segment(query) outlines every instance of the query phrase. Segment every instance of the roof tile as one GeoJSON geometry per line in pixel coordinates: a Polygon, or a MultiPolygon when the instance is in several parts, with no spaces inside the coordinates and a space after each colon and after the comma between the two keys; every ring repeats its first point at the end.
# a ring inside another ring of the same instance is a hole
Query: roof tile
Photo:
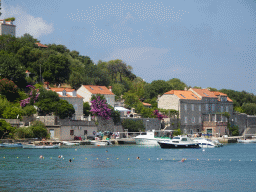
{"type": "Polygon", "coordinates": [[[114,93],[113,93],[105,86],[89,85],[83,85],[87,90],[93,94],[97,94],[108,95],[114,95],[114,93]]]}

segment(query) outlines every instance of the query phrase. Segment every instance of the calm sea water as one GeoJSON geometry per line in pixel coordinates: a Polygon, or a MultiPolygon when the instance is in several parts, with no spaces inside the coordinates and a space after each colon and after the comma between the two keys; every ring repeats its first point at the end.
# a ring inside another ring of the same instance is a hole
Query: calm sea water
{"type": "Polygon", "coordinates": [[[159,191],[256,191],[256,144],[228,144],[221,148],[209,149],[174,149],[162,149],[159,147],[151,147],[132,145],[125,145],[105,147],[86,146],[68,147],[57,149],[0,149],[0,191],[159,191]],[[183,158],[187,158],[186,162],[178,162],[183,158]],[[44,159],[39,158],[40,155],[44,155],[44,159]],[[63,155],[63,158],[58,158],[58,155],[63,155]],[[68,159],[72,159],[71,164],[68,159]],[[140,160],[135,159],[139,156],[140,160]]]}

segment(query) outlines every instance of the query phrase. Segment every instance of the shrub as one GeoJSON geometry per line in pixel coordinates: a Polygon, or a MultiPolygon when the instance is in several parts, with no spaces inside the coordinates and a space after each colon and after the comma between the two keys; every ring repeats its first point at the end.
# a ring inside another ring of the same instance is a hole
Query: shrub
{"type": "Polygon", "coordinates": [[[16,130],[16,128],[11,126],[9,123],[2,119],[0,119],[0,138],[2,139],[6,137],[10,137],[11,138],[13,137],[16,130]]]}
{"type": "Polygon", "coordinates": [[[136,120],[128,119],[124,119],[122,122],[122,127],[123,125],[124,129],[128,129],[128,132],[134,132],[145,131],[145,126],[144,128],[143,121],[141,120],[136,120]]]}

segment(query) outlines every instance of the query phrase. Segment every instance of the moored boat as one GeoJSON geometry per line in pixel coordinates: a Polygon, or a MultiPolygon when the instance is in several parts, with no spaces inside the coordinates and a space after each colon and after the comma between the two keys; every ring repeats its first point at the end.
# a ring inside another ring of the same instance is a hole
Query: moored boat
{"type": "Polygon", "coordinates": [[[184,136],[178,136],[174,137],[174,138],[170,140],[166,139],[167,140],[162,140],[158,141],[158,145],[159,144],[161,148],[200,148],[199,144],[195,142],[188,137],[184,136]]]}
{"type": "Polygon", "coordinates": [[[69,146],[76,146],[81,144],[79,143],[75,143],[64,141],[62,141],[62,144],[69,146]]]}
{"type": "Polygon", "coordinates": [[[165,139],[166,140],[167,138],[166,137],[164,138],[157,134],[160,134],[166,132],[170,132],[173,130],[157,131],[153,130],[151,131],[147,131],[146,134],[141,134],[135,137],[134,137],[136,144],[141,145],[158,145],[158,141],[165,139]]]}
{"type": "Polygon", "coordinates": [[[91,145],[100,146],[112,145],[111,144],[111,142],[107,140],[93,140],[92,142],[91,140],[91,145]]]}
{"type": "Polygon", "coordinates": [[[24,146],[20,143],[2,143],[1,142],[0,147],[13,148],[19,148],[24,146]]]}
{"type": "Polygon", "coordinates": [[[60,144],[54,145],[36,145],[32,144],[34,145],[23,145],[23,148],[26,149],[56,149],[60,148],[60,144]]]}
{"type": "Polygon", "coordinates": [[[246,143],[244,144],[249,143],[256,143],[256,139],[238,139],[237,142],[240,143],[246,143]]]}
{"type": "Polygon", "coordinates": [[[198,143],[201,148],[211,148],[220,147],[220,145],[219,145],[215,142],[209,139],[203,138],[196,138],[192,140],[197,143],[198,143]]]}

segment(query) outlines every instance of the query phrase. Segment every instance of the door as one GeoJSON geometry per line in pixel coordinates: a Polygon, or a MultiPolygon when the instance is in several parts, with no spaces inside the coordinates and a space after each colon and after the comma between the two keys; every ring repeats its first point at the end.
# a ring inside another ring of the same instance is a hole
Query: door
{"type": "Polygon", "coordinates": [[[50,138],[53,139],[54,137],[54,129],[50,129],[50,138]]]}

